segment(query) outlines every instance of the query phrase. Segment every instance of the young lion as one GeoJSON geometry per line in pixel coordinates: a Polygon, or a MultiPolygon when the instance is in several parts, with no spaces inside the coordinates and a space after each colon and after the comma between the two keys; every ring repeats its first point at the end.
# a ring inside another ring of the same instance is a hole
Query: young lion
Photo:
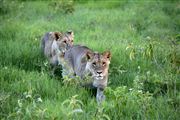
{"type": "MultiPolygon", "coordinates": [[[[83,79],[86,75],[90,76],[92,79],[92,81],[90,85],[96,88],[97,88],[96,101],[99,103],[106,98],[105,97],[103,93],[104,88],[107,86],[108,78],[108,71],[111,57],[111,53],[108,51],[102,53],[94,52],[90,49],[88,47],[77,45],[75,45],[65,52],[64,59],[66,63],[64,70],[68,70],[68,72],[72,72],[69,74],[74,74],[78,76],[83,79]],[[70,67],[66,67],[67,65],[70,67]]],[[[83,85],[86,86],[87,88],[87,85],[83,85]]]]}
{"type": "Polygon", "coordinates": [[[52,71],[54,74],[55,67],[60,64],[61,64],[59,59],[59,55],[61,57],[63,57],[65,51],[71,47],[73,45],[74,35],[72,31],[68,31],[64,33],[60,32],[50,32],[46,33],[42,39],[41,48],[44,55],[48,60],[52,66],[53,67],[53,71],[52,71]]]}

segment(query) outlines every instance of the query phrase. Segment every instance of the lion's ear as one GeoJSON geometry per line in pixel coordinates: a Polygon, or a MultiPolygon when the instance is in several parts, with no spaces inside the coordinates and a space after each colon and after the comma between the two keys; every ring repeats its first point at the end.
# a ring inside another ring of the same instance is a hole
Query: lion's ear
{"type": "Polygon", "coordinates": [[[59,39],[61,35],[60,32],[54,32],[55,40],[58,40],[59,39]]]}
{"type": "Polygon", "coordinates": [[[88,51],[87,51],[85,55],[82,59],[81,62],[83,63],[89,61],[93,59],[94,55],[92,52],[88,51]]]}
{"type": "Polygon", "coordinates": [[[66,33],[71,40],[73,40],[74,36],[74,34],[72,30],[67,31],[66,33]]]}
{"type": "Polygon", "coordinates": [[[110,60],[111,58],[111,52],[109,51],[105,51],[104,53],[103,51],[103,56],[108,59],[110,60]]]}
{"type": "Polygon", "coordinates": [[[93,59],[94,55],[95,54],[89,51],[88,50],[86,54],[87,60],[89,60],[93,59]]]}
{"type": "Polygon", "coordinates": [[[74,34],[72,30],[68,30],[66,33],[70,35],[73,35],[74,34]]]}

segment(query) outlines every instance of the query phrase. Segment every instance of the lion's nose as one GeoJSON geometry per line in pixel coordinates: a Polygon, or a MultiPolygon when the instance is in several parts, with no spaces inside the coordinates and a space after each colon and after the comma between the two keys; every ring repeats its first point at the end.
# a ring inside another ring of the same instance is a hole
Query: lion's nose
{"type": "Polygon", "coordinates": [[[102,74],[102,71],[97,71],[98,74],[102,74]]]}

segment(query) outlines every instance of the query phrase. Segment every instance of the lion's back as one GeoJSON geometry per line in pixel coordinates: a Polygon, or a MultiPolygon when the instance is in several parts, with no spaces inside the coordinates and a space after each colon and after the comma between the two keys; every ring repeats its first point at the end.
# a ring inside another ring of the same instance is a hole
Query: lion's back
{"type": "Polygon", "coordinates": [[[47,57],[49,57],[51,53],[49,52],[51,52],[51,48],[53,41],[51,37],[51,36],[50,32],[47,32],[43,37],[41,43],[41,49],[43,54],[47,57]]]}
{"type": "Polygon", "coordinates": [[[87,51],[91,51],[88,47],[79,45],[74,45],[72,48],[65,52],[65,56],[64,57],[65,60],[69,65],[72,69],[73,68],[75,74],[81,77],[83,72],[84,72],[86,64],[86,62],[83,62],[82,64],[82,60],[85,56],[87,52],[87,51]]]}

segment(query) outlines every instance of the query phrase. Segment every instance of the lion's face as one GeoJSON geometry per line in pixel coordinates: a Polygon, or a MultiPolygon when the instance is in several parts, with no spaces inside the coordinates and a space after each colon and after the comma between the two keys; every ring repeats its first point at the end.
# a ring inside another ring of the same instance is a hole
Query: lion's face
{"type": "Polygon", "coordinates": [[[55,34],[55,39],[58,47],[61,52],[63,53],[73,45],[74,35],[72,31],[68,31],[70,32],[63,33],[65,34],[58,32],[53,33],[55,34]]]}
{"type": "Polygon", "coordinates": [[[88,61],[87,65],[88,63],[88,68],[91,73],[93,78],[96,80],[103,80],[106,76],[107,78],[109,66],[111,57],[111,53],[108,51],[105,52],[101,54],[99,53],[89,53],[88,51],[87,56],[88,61]]]}

